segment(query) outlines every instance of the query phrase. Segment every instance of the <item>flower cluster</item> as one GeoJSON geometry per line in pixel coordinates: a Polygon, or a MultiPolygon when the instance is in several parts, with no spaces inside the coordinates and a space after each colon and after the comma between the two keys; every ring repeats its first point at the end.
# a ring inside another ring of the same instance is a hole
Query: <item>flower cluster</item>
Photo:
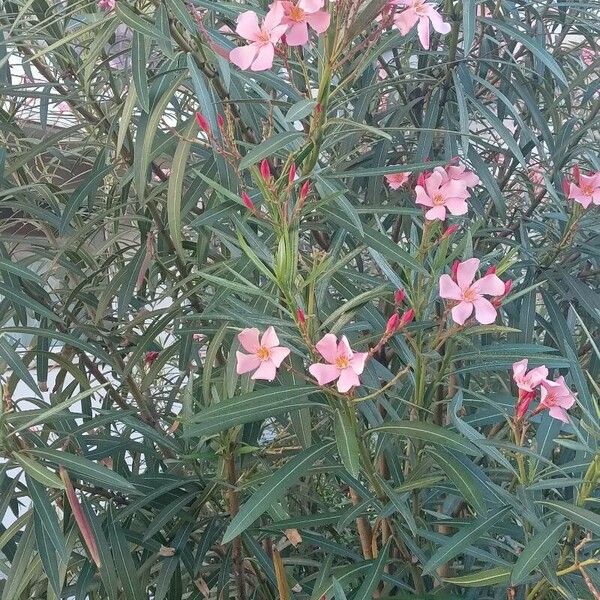
{"type": "Polygon", "coordinates": [[[330,22],[330,16],[328,12],[323,10],[324,0],[298,0],[297,2],[276,0],[271,7],[261,24],[255,11],[245,11],[238,17],[236,29],[236,33],[249,43],[235,48],[229,54],[230,61],[243,70],[262,71],[272,68],[276,45],[284,39],[287,46],[302,46],[307,44],[309,39],[309,27],[319,34],[323,33],[328,29],[330,22]]]}
{"type": "Polygon", "coordinates": [[[524,359],[513,364],[513,379],[518,388],[519,394],[515,415],[517,420],[523,419],[531,403],[535,398],[539,388],[540,392],[540,404],[533,414],[536,414],[548,408],[550,416],[563,422],[569,422],[566,410],[571,408],[576,402],[575,396],[566,385],[562,375],[554,381],[548,379],[548,368],[543,365],[527,371],[528,365],[528,360],[524,359]]]}
{"type": "Polygon", "coordinates": [[[589,208],[590,204],[600,205],[600,172],[593,172],[586,175],[580,173],[579,167],[573,168],[573,182],[566,181],[565,186],[565,193],[568,198],[580,204],[585,208],[589,208]]]}
{"type": "Polygon", "coordinates": [[[450,32],[451,26],[445,22],[433,3],[422,0],[390,0],[389,5],[404,7],[401,11],[396,13],[393,18],[394,24],[403,36],[407,35],[413,28],[416,24],[419,39],[424,49],[428,50],[430,46],[430,24],[439,34],[446,34],[450,32]]]}

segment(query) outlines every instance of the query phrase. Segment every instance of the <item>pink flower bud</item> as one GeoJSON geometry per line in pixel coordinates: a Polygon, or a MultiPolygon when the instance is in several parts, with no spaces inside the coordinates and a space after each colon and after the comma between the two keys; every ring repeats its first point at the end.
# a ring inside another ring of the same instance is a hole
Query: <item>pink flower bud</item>
{"type": "Polygon", "coordinates": [[[461,261],[455,260],[451,268],[451,277],[453,281],[457,281],[457,271],[461,261]]]}
{"type": "Polygon", "coordinates": [[[300,308],[297,308],[296,315],[297,313],[297,319],[301,326],[305,325],[306,321],[305,315],[304,311],[300,308]]]}
{"type": "Polygon", "coordinates": [[[572,170],[572,174],[576,184],[579,185],[580,179],[580,170],[578,165],[575,165],[572,170]]]}
{"type": "Polygon", "coordinates": [[[304,201],[308,195],[310,191],[310,183],[307,179],[303,184],[300,191],[300,195],[299,197],[300,201],[304,201]]]}
{"type": "Polygon", "coordinates": [[[417,185],[424,187],[426,178],[425,173],[420,173],[417,179],[417,185]]]}
{"type": "Polygon", "coordinates": [[[387,336],[391,335],[397,330],[400,323],[400,318],[397,313],[393,313],[391,317],[388,320],[386,325],[385,334],[387,336]]]}
{"type": "Polygon", "coordinates": [[[291,185],[294,181],[296,177],[296,167],[294,163],[292,163],[289,171],[288,178],[288,184],[291,185]]]}
{"type": "Polygon", "coordinates": [[[223,117],[219,114],[217,114],[217,123],[220,129],[221,127],[221,130],[224,126],[225,122],[223,117]]]}
{"type": "Polygon", "coordinates": [[[269,182],[271,178],[270,166],[267,160],[265,159],[264,158],[260,165],[260,172],[261,176],[265,182],[269,182]]]}
{"type": "Polygon", "coordinates": [[[404,290],[403,289],[399,289],[394,292],[394,302],[397,304],[401,304],[404,300],[406,296],[406,294],[404,290]]]}
{"type": "Polygon", "coordinates": [[[503,297],[505,297],[511,292],[513,284],[513,282],[512,280],[508,280],[504,282],[504,286],[505,286],[503,297]]]}
{"type": "Polygon", "coordinates": [[[210,131],[210,126],[208,121],[200,112],[196,112],[195,114],[195,118],[197,123],[201,130],[205,132],[210,135],[211,129],[210,131]]]}
{"type": "Polygon", "coordinates": [[[457,231],[459,230],[459,225],[455,224],[449,226],[443,234],[441,239],[445,239],[448,238],[452,235],[457,231]]]}
{"type": "Polygon", "coordinates": [[[566,177],[562,179],[562,190],[564,195],[568,197],[570,194],[570,187],[571,185],[568,179],[566,177]]]}
{"type": "Polygon", "coordinates": [[[158,358],[160,353],[157,351],[150,351],[145,354],[144,360],[145,364],[150,365],[152,365],[154,361],[158,358]]]}
{"type": "Polygon", "coordinates": [[[414,310],[412,308],[408,310],[400,317],[399,327],[404,327],[409,324],[414,320],[415,314],[414,310]]]}
{"type": "Polygon", "coordinates": [[[489,267],[486,272],[485,275],[491,275],[496,274],[496,266],[493,266],[493,265],[489,267]]]}
{"type": "Polygon", "coordinates": [[[243,191],[241,198],[243,203],[250,211],[254,211],[255,207],[251,199],[247,193],[243,191]]]}

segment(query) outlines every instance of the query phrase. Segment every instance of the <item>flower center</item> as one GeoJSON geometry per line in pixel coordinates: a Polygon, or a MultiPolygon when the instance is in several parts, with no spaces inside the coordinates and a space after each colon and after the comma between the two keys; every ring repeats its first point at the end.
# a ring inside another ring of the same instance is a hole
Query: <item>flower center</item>
{"type": "Polygon", "coordinates": [[[270,357],[270,349],[263,346],[261,346],[256,353],[256,356],[262,361],[268,360],[270,357]]]}
{"type": "Polygon", "coordinates": [[[262,28],[258,36],[258,40],[263,43],[270,43],[271,39],[270,37],[270,33],[266,31],[262,28]]]}
{"type": "Polygon", "coordinates": [[[416,2],[414,5],[414,9],[416,13],[417,14],[421,16],[421,15],[425,15],[426,9],[426,3],[424,2],[416,2]]]}
{"type": "Polygon", "coordinates": [[[305,14],[304,10],[299,7],[295,5],[290,8],[288,16],[289,19],[295,22],[303,22],[305,19],[305,14]]]}
{"type": "Polygon", "coordinates": [[[468,302],[473,302],[478,296],[477,291],[472,288],[468,288],[463,294],[463,299],[468,302]]]}
{"type": "Polygon", "coordinates": [[[445,204],[445,200],[443,196],[442,195],[438,193],[439,194],[435,194],[432,200],[434,205],[438,206],[441,205],[445,204]]]}
{"type": "Polygon", "coordinates": [[[591,196],[594,192],[594,188],[592,185],[588,184],[581,187],[583,193],[587,196],[591,196]]]}
{"type": "Polygon", "coordinates": [[[336,367],[341,370],[348,368],[350,363],[348,358],[344,356],[339,356],[336,358],[335,365],[336,367]]]}

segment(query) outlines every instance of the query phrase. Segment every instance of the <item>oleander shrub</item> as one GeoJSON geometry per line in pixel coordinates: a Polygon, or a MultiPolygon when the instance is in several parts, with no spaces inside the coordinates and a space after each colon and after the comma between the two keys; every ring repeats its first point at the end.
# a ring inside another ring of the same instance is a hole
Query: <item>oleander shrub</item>
{"type": "Polygon", "coordinates": [[[592,1],[355,0],[223,1],[197,0],[1,0],[0,353],[2,392],[0,419],[0,600],[51,599],[108,600],[456,598],[600,599],[599,443],[600,349],[600,104],[599,3],[592,1]]]}

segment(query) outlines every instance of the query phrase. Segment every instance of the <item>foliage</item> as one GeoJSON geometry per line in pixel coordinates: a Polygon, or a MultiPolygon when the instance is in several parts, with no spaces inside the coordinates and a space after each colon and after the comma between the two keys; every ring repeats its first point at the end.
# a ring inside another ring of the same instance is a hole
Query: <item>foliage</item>
{"type": "Polygon", "coordinates": [[[598,408],[600,297],[598,290],[600,206],[583,207],[568,198],[579,174],[598,171],[598,3],[589,2],[451,2],[439,7],[451,30],[446,36],[432,31],[430,49],[423,50],[415,29],[402,36],[382,0],[337,0],[326,5],[333,23],[304,47],[280,45],[271,70],[241,71],[226,58],[238,40],[227,32],[243,9],[265,14],[265,4],[202,1],[104,2],[2,0],[0,188],[0,360],[3,366],[0,485],[2,600],[37,598],[118,599],[249,598],[599,598],[600,580],[598,492],[600,469],[598,408]],[[439,277],[453,272],[452,263],[476,257],[511,286],[493,323],[456,325],[440,296],[439,277]],[[467,215],[429,222],[415,199],[415,188],[434,167],[449,165],[457,155],[482,181],[470,191],[467,215]],[[514,416],[518,392],[511,380],[511,364],[526,358],[530,367],[543,365],[578,395],[566,424],[550,416],[536,398],[523,419],[514,416]],[[326,334],[346,335],[353,349],[368,353],[360,384],[347,393],[317,383],[307,369],[321,358],[314,345],[326,334]],[[239,331],[272,326],[290,353],[271,382],[236,374],[239,331]],[[400,171],[411,177],[394,191],[384,177],[400,171]]]}

